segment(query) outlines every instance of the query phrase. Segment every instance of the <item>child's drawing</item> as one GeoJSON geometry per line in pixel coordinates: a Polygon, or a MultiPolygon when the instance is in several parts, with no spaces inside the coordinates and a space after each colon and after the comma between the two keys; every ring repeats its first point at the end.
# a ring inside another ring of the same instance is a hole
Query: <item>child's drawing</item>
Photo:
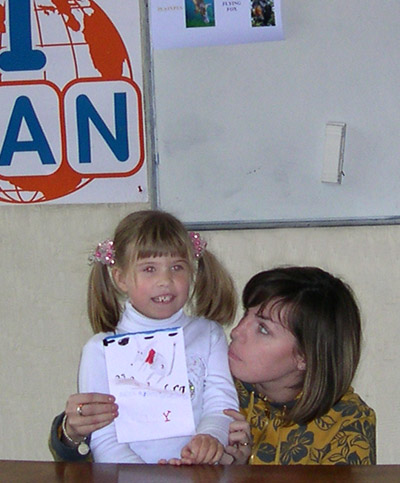
{"type": "Polygon", "coordinates": [[[143,439],[142,435],[146,433],[146,439],[154,439],[193,434],[194,426],[186,364],[186,360],[182,328],[111,336],[104,339],[104,345],[110,389],[111,393],[116,396],[119,407],[119,416],[116,420],[117,437],[119,442],[128,442],[139,441],[143,439]]]}
{"type": "Polygon", "coordinates": [[[174,342],[173,346],[172,355],[169,360],[159,351],[156,352],[152,347],[148,352],[146,358],[143,364],[147,366],[151,372],[145,381],[149,381],[151,377],[155,375],[159,376],[157,383],[159,382],[165,377],[170,375],[173,369],[175,356],[176,345],[174,342]]]}

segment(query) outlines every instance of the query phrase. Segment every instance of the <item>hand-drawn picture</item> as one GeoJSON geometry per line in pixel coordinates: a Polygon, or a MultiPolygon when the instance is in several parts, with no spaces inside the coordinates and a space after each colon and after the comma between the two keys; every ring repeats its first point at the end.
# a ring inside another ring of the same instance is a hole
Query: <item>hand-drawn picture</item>
{"type": "Polygon", "coordinates": [[[214,0],[185,0],[185,6],[186,26],[187,28],[198,27],[215,27],[215,13],[214,0]]]}
{"type": "Polygon", "coordinates": [[[116,398],[119,408],[119,416],[116,420],[118,442],[131,442],[143,440],[143,434],[149,439],[156,439],[194,434],[194,422],[191,403],[191,398],[182,328],[174,328],[164,330],[117,335],[105,338],[103,342],[105,352],[110,391],[116,398]]]}
{"type": "Polygon", "coordinates": [[[262,27],[275,26],[276,24],[275,20],[274,5],[274,0],[252,0],[251,5],[251,15],[252,27],[262,27]]]}

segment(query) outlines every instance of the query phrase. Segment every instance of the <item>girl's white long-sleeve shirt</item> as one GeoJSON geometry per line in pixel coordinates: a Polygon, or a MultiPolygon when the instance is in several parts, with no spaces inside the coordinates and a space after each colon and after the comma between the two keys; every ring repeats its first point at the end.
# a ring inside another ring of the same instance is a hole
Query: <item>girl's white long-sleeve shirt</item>
{"type": "MultiPolygon", "coordinates": [[[[188,375],[191,385],[191,400],[196,430],[196,434],[210,434],[226,446],[228,439],[230,418],[223,414],[223,410],[229,408],[238,409],[238,398],[229,369],[226,337],[222,327],[217,323],[203,318],[189,317],[181,310],[168,319],[157,320],[148,318],[138,313],[128,301],[121,319],[116,329],[116,334],[179,327],[183,328],[188,375]]],[[[191,440],[192,436],[168,438],[130,443],[118,443],[116,434],[115,423],[111,424],[93,433],[90,445],[95,462],[130,463],[156,463],[161,459],[180,458],[182,448],[191,440]]],[[[93,336],[83,348],[79,370],[78,384],[80,392],[91,392],[110,393],[103,342],[104,338],[115,333],[103,332],[93,336]]]]}

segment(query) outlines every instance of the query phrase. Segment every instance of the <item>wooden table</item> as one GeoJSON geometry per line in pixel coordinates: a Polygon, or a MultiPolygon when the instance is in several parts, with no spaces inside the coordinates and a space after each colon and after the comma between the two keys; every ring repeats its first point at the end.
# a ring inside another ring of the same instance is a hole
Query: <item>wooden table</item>
{"type": "Polygon", "coordinates": [[[261,482],[276,483],[340,483],[344,482],[361,483],[396,483],[400,482],[400,465],[380,465],[367,467],[349,466],[194,466],[177,467],[154,465],[146,465],[71,463],[0,460],[0,483],[51,483],[56,482],[81,483],[182,483],[208,483],[212,482],[231,483],[261,482]]]}

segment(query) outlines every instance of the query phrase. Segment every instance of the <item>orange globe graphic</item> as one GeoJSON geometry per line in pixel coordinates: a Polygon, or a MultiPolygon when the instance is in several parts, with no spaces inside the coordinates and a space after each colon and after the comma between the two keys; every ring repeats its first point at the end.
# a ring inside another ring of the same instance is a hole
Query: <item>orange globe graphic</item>
{"type": "MultiPolygon", "coordinates": [[[[132,68],[125,45],[117,29],[103,10],[93,0],[34,0],[33,5],[35,23],[32,27],[32,46],[41,50],[45,53],[47,61],[43,69],[36,72],[0,72],[0,87],[4,83],[27,81],[41,79],[52,82],[62,89],[70,80],[88,79],[115,80],[125,78],[133,79],[132,68]]],[[[0,202],[13,203],[38,203],[57,199],[72,193],[84,187],[94,179],[75,172],[70,166],[67,159],[63,158],[57,171],[53,175],[32,177],[28,176],[5,177],[0,175],[0,202]]],[[[0,2],[0,53],[8,48],[6,44],[7,37],[6,12],[4,2],[0,2]]]]}

